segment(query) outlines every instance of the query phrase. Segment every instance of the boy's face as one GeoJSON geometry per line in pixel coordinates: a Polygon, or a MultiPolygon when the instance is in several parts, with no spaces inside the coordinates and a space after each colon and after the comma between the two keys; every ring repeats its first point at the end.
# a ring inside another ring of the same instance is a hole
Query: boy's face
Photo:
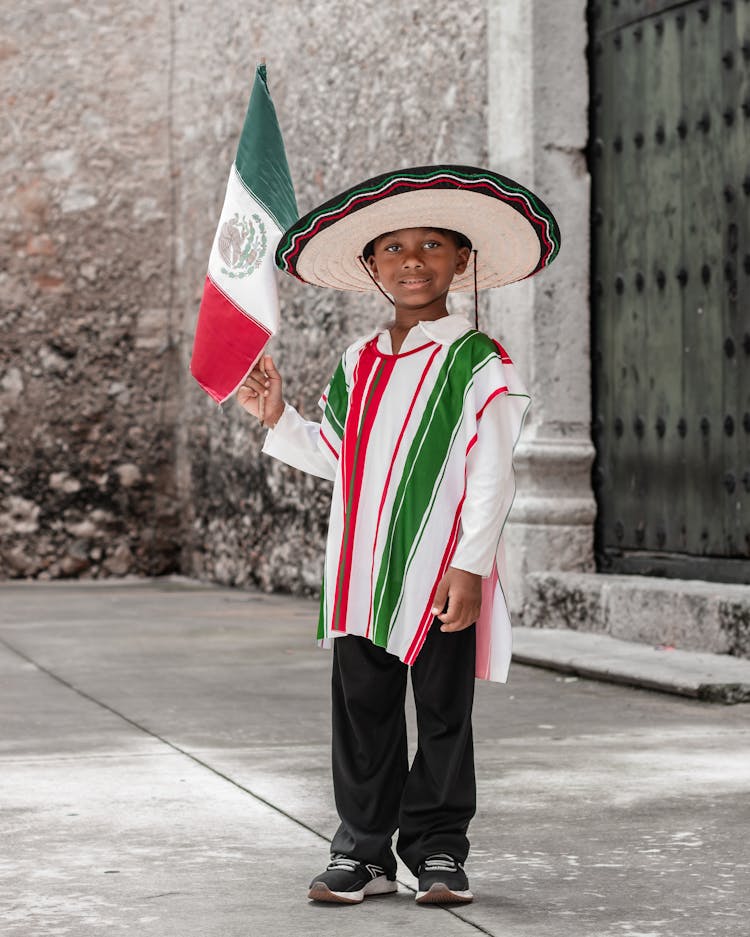
{"type": "Polygon", "coordinates": [[[453,235],[435,229],[420,227],[402,229],[381,235],[374,241],[374,251],[367,261],[374,278],[393,296],[397,306],[415,308],[424,307],[445,296],[454,277],[466,270],[470,254],[469,247],[459,247],[453,235]]]}

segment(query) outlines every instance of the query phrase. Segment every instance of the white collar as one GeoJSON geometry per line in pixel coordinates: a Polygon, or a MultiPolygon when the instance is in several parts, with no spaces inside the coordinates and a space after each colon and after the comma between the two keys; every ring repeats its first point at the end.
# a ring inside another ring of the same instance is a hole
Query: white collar
{"type": "MultiPolygon", "coordinates": [[[[464,315],[456,313],[447,315],[436,320],[422,320],[410,329],[405,338],[399,353],[404,353],[418,346],[422,340],[420,332],[430,341],[446,345],[450,345],[468,330],[473,327],[464,315]]],[[[387,354],[391,353],[391,337],[388,328],[382,328],[376,330],[364,339],[362,344],[376,336],[379,350],[387,354]]]]}
{"type": "Polygon", "coordinates": [[[433,320],[419,321],[418,326],[430,340],[443,344],[451,344],[463,334],[472,327],[468,319],[463,314],[455,313],[433,320]]]}

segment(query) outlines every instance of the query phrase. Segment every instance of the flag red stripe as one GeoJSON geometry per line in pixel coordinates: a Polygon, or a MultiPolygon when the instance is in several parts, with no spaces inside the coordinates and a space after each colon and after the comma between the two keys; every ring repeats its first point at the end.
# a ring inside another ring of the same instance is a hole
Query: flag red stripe
{"type": "Polygon", "coordinates": [[[196,330],[190,367],[192,375],[204,390],[219,403],[224,402],[235,390],[260,356],[271,335],[270,331],[246,313],[242,312],[219,288],[207,275],[196,330]]]}

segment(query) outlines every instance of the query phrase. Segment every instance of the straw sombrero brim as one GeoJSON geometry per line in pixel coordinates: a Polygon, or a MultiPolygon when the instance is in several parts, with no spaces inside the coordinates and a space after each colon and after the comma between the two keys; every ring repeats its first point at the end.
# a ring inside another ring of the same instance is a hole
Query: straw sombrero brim
{"type": "MultiPolygon", "coordinates": [[[[476,251],[477,289],[496,287],[529,277],[553,261],[560,248],[560,231],[551,210],[531,191],[508,178],[488,170],[461,166],[426,166],[383,174],[344,191],[299,219],[281,237],[275,259],[280,269],[307,283],[341,290],[368,291],[377,289],[360,260],[365,245],[383,233],[413,227],[450,228],[468,237],[476,251]]],[[[466,272],[452,280],[451,291],[474,290],[474,270],[471,262],[466,272]]]]}

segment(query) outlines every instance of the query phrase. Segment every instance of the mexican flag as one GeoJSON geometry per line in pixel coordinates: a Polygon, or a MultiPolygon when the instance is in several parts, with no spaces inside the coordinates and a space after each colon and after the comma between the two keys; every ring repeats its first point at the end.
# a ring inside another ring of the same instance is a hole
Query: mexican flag
{"type": "Polygon", "coordinates": [[[279,310],[274,259],[275,249],[282,233],[297,219],[298,213],[282,137],[268,88],[265,65],[259,65],[235,158],[230,173],[224,203],[210,256],[194,341],[190,370],[203,389],[220,405],[234,393],[261,356],[266,344],[279,326],[279,310]]]}

